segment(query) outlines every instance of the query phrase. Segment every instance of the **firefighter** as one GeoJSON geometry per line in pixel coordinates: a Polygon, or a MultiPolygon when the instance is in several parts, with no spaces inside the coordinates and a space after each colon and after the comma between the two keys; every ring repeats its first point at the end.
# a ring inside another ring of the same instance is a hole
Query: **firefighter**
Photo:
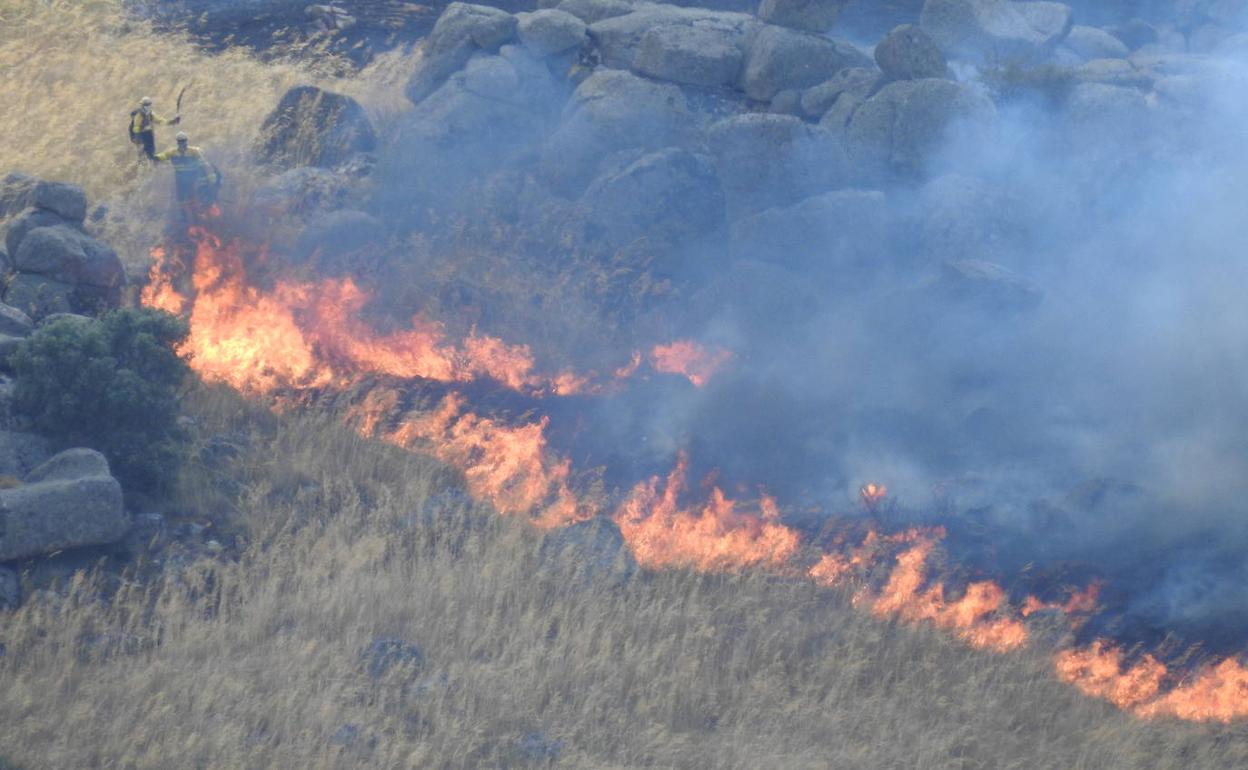
{"type": "Polygon", "coordinates": [[[152,109],[152,99],[146,96],[141,99],[139,107],[130,113],[129,135],[131,142],[140,147],[144,155],[150,160],[155,160],[155,148],[154,125],[178,125],[181,120],[181,115],[176,115],[172,118],[166,118],[155,113],[152,109]]]}
{"type": "Polygon", "coordinates": [[[174,167],[176,197],[184,212],[193,220],[195,214],[206,209],[215,203],[222,176],[214,165],[206,159],[201,148],[189,145],[189,138],[183,131],[176,135],[177,146],[155,155],[154,160],[158,162],[169,161],[174,167]]]}

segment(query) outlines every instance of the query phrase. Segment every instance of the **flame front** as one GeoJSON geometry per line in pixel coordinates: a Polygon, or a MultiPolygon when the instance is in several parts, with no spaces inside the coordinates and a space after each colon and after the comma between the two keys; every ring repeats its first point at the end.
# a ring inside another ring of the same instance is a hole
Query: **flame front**
{"type": "Polygon", "coordinates": [[[691,340],[678,340],[670,344],[654,346],[650,356],[652,365],[655,371],[680,375],[686,377],[695,387],[704,387],[717,372],[732,359],[731,351],[720,348],[709,349],[691,340]]]}
{"type": "Polygon", "coordinates": [[[682,508],[678,502],[684,488],[688,464],[687,458],[682,453],[675,467],[663,482],[654,477],[637,485],[615,514],[615,521],[638,562],[647,567],[686,567],[704,571],[722,572],[756,566],[778,568],[790,561],[797,552],[799,539],[796,531],[778,522],[774,501],[764,498],[758,515],[739,512],[736,503],[717,488],[712,489],[708,500],[697,508],[682,508]]]}

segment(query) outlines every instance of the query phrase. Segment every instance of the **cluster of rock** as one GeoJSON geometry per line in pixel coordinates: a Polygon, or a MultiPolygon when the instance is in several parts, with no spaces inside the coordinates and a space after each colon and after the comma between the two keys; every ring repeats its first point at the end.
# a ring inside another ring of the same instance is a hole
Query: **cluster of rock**
{"type": "MultiPolygon", "coordinates": [[[[990,260],[1014,234],[1008,194],[960,173],[961,159],[948,156],[951,137],[964,149],[999,145],[999,99],[1044,94],[1083,152],[1110,137],[1121,143],[1145,132],[1160,111],[1182,105],[1215,72],[1189,52],[1191,40],[1171,28],[1135,20],[1101,28],[1079,25],[1071,5],[1043,0],[939,0],[879,4],[896,11],[896,25],[870,50],[836,37],[838,16],[855,3],[844,0],[764,0],[750,13],[629,0],[542,0],[539,10],[514,15],[493,7],[452,2],[431,31],[405,93],[416,107],[402,118],[384,172],[396,180],[386,204],[419,223],[421,211],[449,212],[458,204],[547,233],[558,247],[618,256],[635,248],[662,257],[714,241],[738,256],[781,261],[814,254],[861,260],[896,229],[894,192],[903,189],[921,248],[942,259],[990,260]]],[[[951,273],[980,283],[999,271],[954,268],[951,273]]],[[[1197,0],[1212,14],[1219,4],[1197,0]]]]}
{"type": "Polygon", "coordinates": [[[86,232],[87,200],[81,188],[73,185],[39,180],[24,174],[11,173],[0,182],[0,222],[7,221],[4,248],[0,250],[0,260],[4,273],[3,300],[36,321],[55,313],[96,314],[119,304],[127,280],[121,261],[112,249],[86,232]]]}

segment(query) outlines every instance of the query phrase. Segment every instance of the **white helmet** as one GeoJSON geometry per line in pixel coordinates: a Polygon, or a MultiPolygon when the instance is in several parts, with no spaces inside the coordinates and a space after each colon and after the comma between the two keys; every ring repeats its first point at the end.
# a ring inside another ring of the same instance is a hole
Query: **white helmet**
{"type": "Polygon", "coordinates": [[[153,102],[150,96],[143,96],[140,101],[141,105],[145,107],[150,107],[153,102]]]}
{"type": "Polygon", "coordinates": [[[179,143],[184,143],[188,141],[188,135],[184,132],[178,132],[175,137],[176,141],[179,143]]]}

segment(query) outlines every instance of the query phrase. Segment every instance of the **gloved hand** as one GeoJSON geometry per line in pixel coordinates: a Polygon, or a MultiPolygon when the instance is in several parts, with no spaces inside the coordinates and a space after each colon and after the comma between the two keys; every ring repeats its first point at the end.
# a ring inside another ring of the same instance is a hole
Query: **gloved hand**
{"type": "Polygon", "coordinates": [[[180,115],[176,115],[172,120],[172,124],[176,125],[180,124],[181,120],[181,116],[180,115]]]}

